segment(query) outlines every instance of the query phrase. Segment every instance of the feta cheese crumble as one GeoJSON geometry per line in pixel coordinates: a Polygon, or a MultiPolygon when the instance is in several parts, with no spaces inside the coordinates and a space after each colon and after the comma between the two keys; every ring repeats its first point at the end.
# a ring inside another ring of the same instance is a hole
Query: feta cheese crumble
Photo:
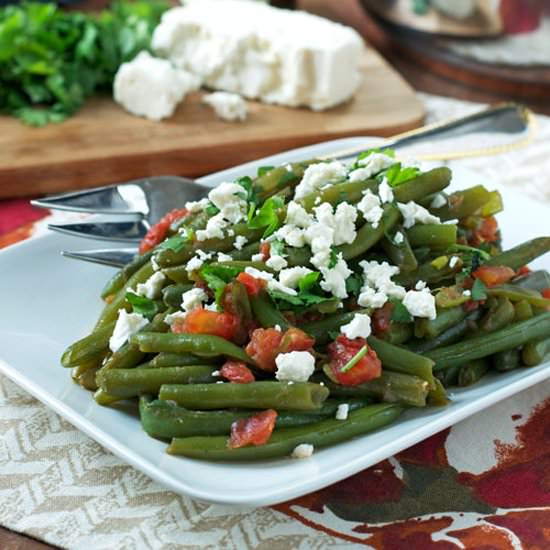
{"type": "Polygon", "coordinates": [[[371,333],[371,320],[369,316],[365,314],[357,313],[349,323],[340,327],[340,332],[345,335],[348,339],[352,340],[356,338],[368,338],[371,333]]]}
{"type": "Polygon", "coordinates": [[[293,458],[302,459],[311,457],[314,451],[314,445],[302,443],[295,447],[292,452],[291,457],[293,458]]]}
{"type": "Polygon", "coordinates": [[[457,256],[452,256],[450,259],[448,264],[451,269],[452,269],[456,266],[459,261],[459,257],[457,256]]]}
{"type": "Polygon", "coordinates": [[[275,361],[277,366],[277,370],[275,376],[277,380],[282,381],[307,382],[310,377],[313,373],[315,369],[315,358],[310,352],[304,351],[294,351],[287,353],[281,353],[276,356],[275,361]]]}
{"type": "Polygon", "coordinates": [[[124,309],[119,309],[118,316],[112,335],[109,340],[109,347],[112,352],[117,352],[128,340],[132,335],[136,333],[148,324],[149,321],[142,315],[137,313],[129,313],[124,309]]]}
{"type": "Polygon", "coordinates": [[[248,239],[244,236],[240,235],[238,235],[235,240],[234,244],[234,248],[238,250],[242,250],[243,247],[248,243],[248,239]]]}
{"type": "Polygon", "coordinates": [[[185,205],[185,209],[190,213],[198,213],[203,211],[209,206],[210,202],[208,198],[204,198],[197,201],[188,201],[185,205]]]}
{"type": "Polygon", "coordinates": [[[384,177],[383,181],[380,184],[378,188],[378,194],[382,203],[390,203],[394,200],[394,196],[393,191],[386,178],[384,177]]]}
{"type": "Polygon", "coordinates": [[[389,297],[394,297],[400,299],[404,298],[406,291],[403,287],[394,283],[390,278],[399,273],[399,268],[391,265],[386,262],[379,263],[375,261],[363,261],[359,264],[363,271],[364,284],[360,291],[358,299],[358,304],[363,307],[370,307],[376,309],[380,308],[385,304],[389,297]]]}
{"type": "Polygon", "coordinates": [[[142,51],[133,60],[122,64],[116,73],[113,85],[114,99],[132,114],[157,121],[171,116],[174,112],[176,107],[184,98],[186,94],[199,88],[201,84],[201,79],[194,75],[180,68],[176,68],[167,60],[154,58],[148,52],[142,51]]]}
{"type": "Polygon", "coordinates": [[[377,228],[383,215],[383,211],[379,197],[378,197],[368,189],[364,191],[362,199],[357,205],[357,209],[361,211],[366,221],[372,224],[373,228],[377,228]]]}
{"type": "Polygon", "coordinates": [[[335,266],[331,268],[322,265],[319,269],[323,276],[323,280],[320,283],[321,288],[327,292],[331,293],[338,298],[346,298],[348,295],[346,288],[346,281],[353,273],[348,267],[340,252],[335,266]]]}
{"type": "Polygon", "coordinates": [[[189,274],[200,269],[205,261],[211,259],[214,253],[206,253],[200,249],[196,251],[196,255],[189,260],[186,265],[186,270],[189,274]]]}
{"type": "Polygon", "coordinates": [[[160,294],[166,280],[166,278],[161,271],[155,271],[146,281],[145,283],[138,283],[136,287],[136,294],[147,298],[152,300],[157,298],[160,294]]]}
{"type": "Polygon", "coordinates": [[[395,233],[394,238],[394,242],[398,245],[402,244],[404,241],[404,234],[399,231],[395,233]]]}
{"type": "Polygon", "coordinates": [[[271,255],[269,259],[265,262],[266,266],[276,271],[280,271],[286,267],[287,267],[288,263],[284,257],[280,255],[271,255]]]}
{"type": "Polygon", "coordinates": [[[259,270],[255,268],[251,267],[246,267],[245,272],[256,278],[266,280],[269,289],[276,290],[288,294],[292,296],[296,296],[297,294],[296,290],[285,286],[275,279],[275,277],[271,273],[259,270]]]}
{"type": "Polygon", "coordinates": [[[348,418],[349,410],[349,404],[345,403],[343,403],[338,405],[335,417],[338,420],[345,420],[348,418]]]}
{"type": "Polygon", "coordinates": [[[396,163],[395,159],[387,155],[380,153],[371,153],[371,154],[357,161],[357,164],[361,167],[349,173],[349,180],[353,182],[358,181],[367,180],[396,163]]]}
{"type": "Polygon", "coordinates": [[[159,271],[162,269],[158,263],[155,255],[152,255],[151,258],[151,264],[154,272],[159,271]]]}
{"type": "Polygon", "coordinates": [[[447,200],[445,196],[441,193],[438,193],[434,198],[431,203],[430,206],[432,208],[439,208],[447,204],[447,200]]]}
{"type": "Polygon", "coordinates": [[[295,289],[298,285],[300,280],[307,275],[313,271],[306,267],[298,266],[295,267],[284,269],[280,272],[279,277],[280,283],[288,287],[295,289]]]}
{"type": "Polygon", "coordinates": [[[222,252],[219,252],[216,258],[218,262],[224,262],[233,261],[233,258],[229,255],[222,252]]]}
{"type": "Polygon", "coordinates": [[[440,218],[431,214],[428,210],[412,201],[407,202],[409,203],[398,203],[398,207],[404,219],[404,223],[403,224],[406,229],[410,228],[418,222],[424,224],[440,224],[441,222],[440,218]]]}
{"type": "Polygon", "coordinates": [[[246,200],[242,198],[245,189],[239,184],[231,182],[223,182],[209,192],[208,197],[212,204],[218,208],[225,219],[234,224],[242,220],[246,217],[247,209],[247,204],[246,200]]]}
{"type": "Polygon", "coordinates": [[[435,299],[428,288],[425,288],[419,291],[412,290],[407,292],[403,300],[403,304],[412,316],[417,317],[427,318],[432,320],[436,318],[436,312],[435,299]]]}
{"type": "Polygon", "coordinates": [[[329,163],[323,162],[309,165],[305,171],[301,181],[295,189],[294,199],[298,200],[324,187],[332,184],[338,181],[345,179],[347,171],[345,165],[338,161],[333,161],[329,163]]]}
{"type": "Polygon", "coordinates": [[[188,312],[200,306],[204,302],[208,301],[208,295],[203,289],[199,288],[192,288],[182,294],[182,300],[181,309],[186,312],[188,312]]]}
{"type": "Polygon", "coordinates": [[[355,240],[357,233],[355,227],[355,222],[357,218],[357,211],[355,207],[346,203],[340,203],[333,212],[333,207],[330,203],[326,202],[315,208],[314,210],[318,223],[326,227],[333,229],[333,243],[335,246],[346,243],[351,243],[355,240]]]}
{"type": "Polygon", "coordinates": [[[228,121],[244,121],[247,116],[247,106],[245,101],[239,94],[224,92],[214,92],[203,97],[201,101],[214,109],[215,113],[220,119],[228,121]]]}

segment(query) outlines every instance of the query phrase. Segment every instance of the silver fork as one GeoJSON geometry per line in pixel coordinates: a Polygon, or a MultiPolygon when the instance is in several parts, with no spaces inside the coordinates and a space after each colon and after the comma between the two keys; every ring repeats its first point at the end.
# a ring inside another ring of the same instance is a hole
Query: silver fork
{"type": "MultiPolygon", "coordinates": [[[[211,188],[188,178],[176,176],[154,176],[123,183],[51,196],[47,198],[31,201],[34,206],[67,211],[118,216],[124,215],[124,220],[106,221],[102,220],[67,224],[50,224],[48,229],[72,235],[115,242],[137,243],[143,238],[150,227],[159,221],[165,213],[190,201],[195,201],[206,196],[211,188]]],[[[510,147],[517,148],[527,145],[534,137],[534,119],[532,113],[523,106],[512,103],[507,103],[494,106],[468,116],[440,122],[390,138],[381,145],[397,149],[427,139],[445,139],[484,131],[513,134],[527,131],[527,135],[510,147]]],[[[62,251],[63,256],[118,267],[124,266],[134,255],[138,249],[134,247],[81,251],[62,251]]],[[[453,151],[438,155],[439,159],[457,158],[474,154],[493,154],[504,151],[502,146],[470,152],[453,151]]],[[[335,152],[320,158],[347,160],[363,150],[364,146],[335,152]]],[[[431,154],[430,159],[437,158],[431,154]]]]}

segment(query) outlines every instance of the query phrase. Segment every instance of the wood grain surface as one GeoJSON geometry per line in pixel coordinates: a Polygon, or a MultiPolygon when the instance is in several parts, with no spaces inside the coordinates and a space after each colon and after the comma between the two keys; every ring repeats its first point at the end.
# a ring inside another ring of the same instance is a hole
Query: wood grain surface
{"type": "Polygon", "coordinates": [[[313,112],[307,109],[294,109],[249,102],[249,118],[243,123],[232,123],[219,120],[210,108],[200,103],[202,92],[190,95],[178,109],[174,117],[162,122],[154,122],[129,115],[109,98],[93,99],[75,116],[63,123],[42,128],[30,128],[11,118],[0,117],[0,198],[41,194],[110,183],[148,175],[175,174],[194,176],[208,173],[279,151],[325,140],[356,135],[391,135],[421,125],[424,113],[423,107],[408,84],[373,50],[368,50],[362,62],[363,81],[355,97],[347,103],[324,112],[313,112]]]}

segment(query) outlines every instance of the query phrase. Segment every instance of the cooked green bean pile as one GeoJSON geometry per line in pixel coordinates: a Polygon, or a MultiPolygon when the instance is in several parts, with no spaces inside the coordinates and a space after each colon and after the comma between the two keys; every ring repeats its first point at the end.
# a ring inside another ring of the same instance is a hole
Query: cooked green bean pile
{"type": "Polygon", "coordinates": [[[397,159],[392,150],[371,150],[359,155],[352,165],[315,161],[259,168],[258,175],[220,184],[204,199],[168,213],[146,236],[136,257],[107,283],[101,296],[106,304],[91,334],[69,346],[62,358],[63,366],[72,368],[74,380],[94,393],[97,404],[110,405],[126,399],[138,399],[142,426],[149,435],[169,442],[168,453],[212,460],[249,460],[289,456],[302,459],[317,449],[375,430],[393,422],[408,407],[445,406],[448,386],[470,386],[485,376],[542,363],[550,347],[550,274],[531,270],[526,265],[550,250],[550,237],[540,237],[503,252],[495,216],[502,208],[501,195],[480,185],[452,193],[446,192],[452,173],[444,166],[424,172],[397,159]]]}

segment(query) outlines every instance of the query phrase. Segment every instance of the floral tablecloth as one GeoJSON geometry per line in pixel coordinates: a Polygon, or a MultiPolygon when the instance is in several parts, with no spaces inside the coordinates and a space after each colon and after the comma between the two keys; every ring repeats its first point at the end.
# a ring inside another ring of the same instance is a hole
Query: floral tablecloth
{"type": "MultiPolygon", "coordinates": [[[[355,548],[444,550],[457,548],[528,550],[550,548],[550,381],[542,383],[486,410],[377,465],[325,489],[274,507],[248,509],[206,504],[172,493],[115,457],[0,374],[0,525],[66,548],[123,549],[230,548],[285,549],[355,548]]],[[[477,158],[459,162],[477,171],[480,181],[500,181],[544,200],[550,200],[550,119],[540,116],[538,141],[527,149],[492,158],[477,158]]],[[[46,218],[22,200],[0,202],[0,248],[45,231],[46,218]]],[[[480,106],[423,94],[429,120],[463,114],[480,106]]]]}

